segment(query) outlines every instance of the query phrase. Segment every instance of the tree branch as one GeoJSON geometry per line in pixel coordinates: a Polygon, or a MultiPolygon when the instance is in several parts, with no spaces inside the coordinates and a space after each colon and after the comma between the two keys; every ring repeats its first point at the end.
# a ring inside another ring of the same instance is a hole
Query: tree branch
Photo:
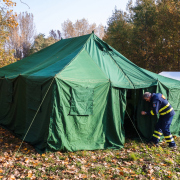
{"type": "Polygon", "coordinates": [[[30,7],[25,3],[20,0],[20,2],[28,6],[30,10],[30,7]]]}

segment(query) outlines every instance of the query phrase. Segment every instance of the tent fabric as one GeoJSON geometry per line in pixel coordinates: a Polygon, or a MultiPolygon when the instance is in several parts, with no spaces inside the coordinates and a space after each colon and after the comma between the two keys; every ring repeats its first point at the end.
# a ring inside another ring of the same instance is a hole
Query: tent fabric
{"type": "Polygon", "coordinates": [[[146,91],[163,93],[174,107],[176,114],[171,127],[172,134],[179,135],[180,129],[179,121],[180,109],[179,101],[180,97],[180,81],[175,80],[161,76],[141,68],[137,66],[102,40],[92,33],[83,36],[61,40],[54,44],[36,53],[17,62],[0,69],[0,125],[12,131],[19,137],[23,139],[26,133],[25,141],[30,143],[35,147],[38,152],[62,150],[63,151],[89,150],[111,148],[117,149],[122,148],[125,141],[125,135],[124,124],[126,111],[127,97],[128,90],[137,90],[137,101],[133,105],[136,112],[136,124],[138,129],[145,138],[149,138],[152,134],[157,117],[145,117],[140,115],[140,111],[150,108],[148,104],[142,100],[142,94],[146,91]]]}

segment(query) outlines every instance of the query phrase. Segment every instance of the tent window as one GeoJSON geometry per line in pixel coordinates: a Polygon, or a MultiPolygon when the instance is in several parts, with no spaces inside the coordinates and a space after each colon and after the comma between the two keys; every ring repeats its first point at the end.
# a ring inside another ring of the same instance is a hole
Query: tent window
{"type": "Polygon", "coordinates": [[[71,89],[71,100],[70,115],[89,115],[93,114],[93,96],[94,90],[91,88],[78,87],[73,89],[71,89]]]}
{"type": "Polygon", "coordinates": [[[41,102],[41,85],[33,84],[32,84],[27,88],[28,102],[28,108],[32,110],[37,111],[41,102]]]}

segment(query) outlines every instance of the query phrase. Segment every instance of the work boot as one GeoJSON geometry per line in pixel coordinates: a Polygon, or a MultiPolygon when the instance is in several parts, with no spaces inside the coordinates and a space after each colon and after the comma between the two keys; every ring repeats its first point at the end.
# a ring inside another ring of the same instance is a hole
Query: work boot
{"type": "Polygon", "coordinates": [[[173,146],[168,145],[170,146],[168,147],[174,150],[178,149],[177,148],[177,145],[173,146]]]}

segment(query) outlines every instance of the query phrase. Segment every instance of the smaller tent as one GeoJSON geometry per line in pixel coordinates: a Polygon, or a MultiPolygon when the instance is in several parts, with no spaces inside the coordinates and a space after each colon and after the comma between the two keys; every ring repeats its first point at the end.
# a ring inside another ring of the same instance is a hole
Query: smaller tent
{"type": "Polygon", "coordinates": [[[175,71],[177,72],[173,71],[175,72],[171,71],[164,71],[158,74],[160,74],[160,75],[170,78],[178,80],[180,80],[180,71],[175,71]]]}

